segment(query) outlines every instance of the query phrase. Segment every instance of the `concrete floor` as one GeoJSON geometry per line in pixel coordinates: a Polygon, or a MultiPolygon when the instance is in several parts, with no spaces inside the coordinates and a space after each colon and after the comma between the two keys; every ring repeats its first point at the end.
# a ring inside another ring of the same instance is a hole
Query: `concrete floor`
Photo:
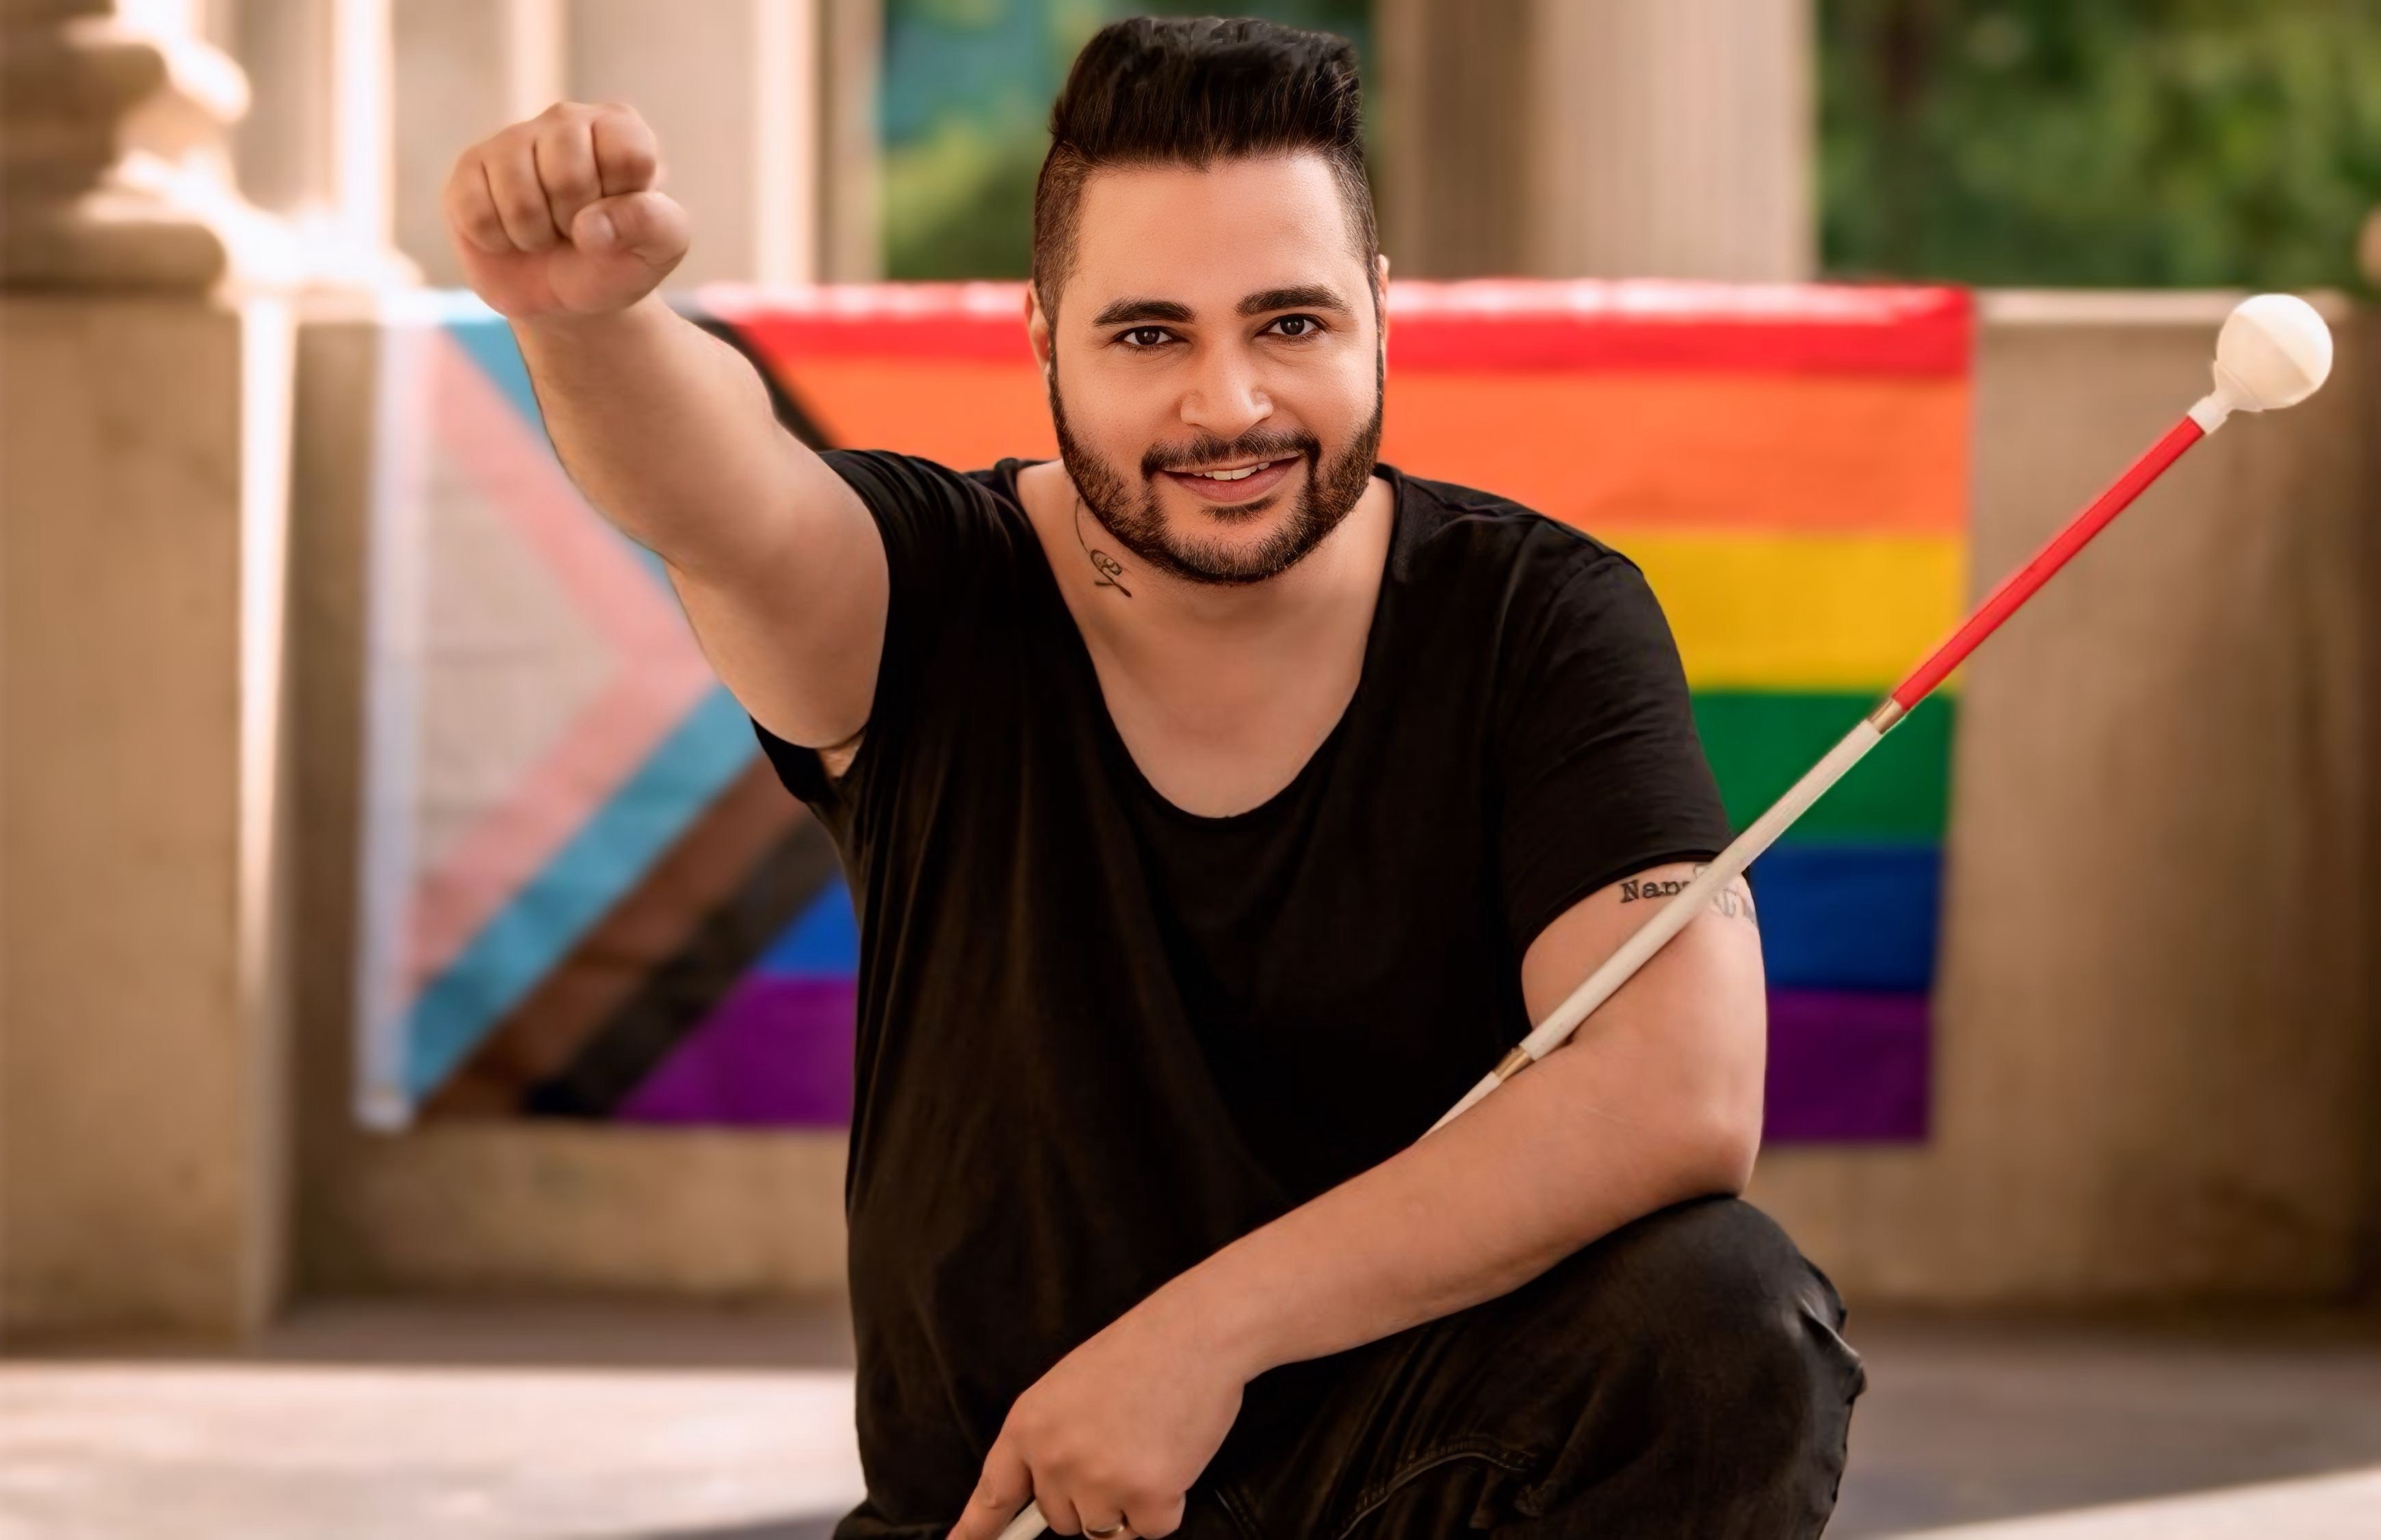
{"type": "MultiPolygon", "coordinates": [[[[56,1540],[497,1537],[554,1540],[822,1540],[858,1490],[847,1326],[837,1315],[704,1313],[661,1307],[409,1303],[316,1305],[277,1328],[253,1351],[231,1359],[128,1345],[0,1360],[0,1537],[56,1540]]],[[[1926,1534],[1933,1540],[2101,1540],[2381,1536],[2381,1319],[2333,1317],[2045,1323],[1877,1317],[1851,1323],[1872,1371],[1833,1538],[1926,1534]]]]}

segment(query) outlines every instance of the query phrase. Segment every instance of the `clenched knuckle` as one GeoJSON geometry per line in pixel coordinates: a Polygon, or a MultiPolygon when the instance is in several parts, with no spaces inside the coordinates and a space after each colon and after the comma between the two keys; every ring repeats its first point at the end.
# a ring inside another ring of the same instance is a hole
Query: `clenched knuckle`
{"type": "Polygon", "coordinates": [[[593,191],[596,178],[592,156],[585,152],[583,139],[575,139],[567,132],[542,142],[538,164],[543,180],[550,190],[568,193],[593,191]]]}
{"type": "Polygon", "coordinates": [[[508,184],[497,196],[503,213],[510,220],[532,229],[548,217],[548,212],[543,202],[536,197],[533,190],[508,184]]]}

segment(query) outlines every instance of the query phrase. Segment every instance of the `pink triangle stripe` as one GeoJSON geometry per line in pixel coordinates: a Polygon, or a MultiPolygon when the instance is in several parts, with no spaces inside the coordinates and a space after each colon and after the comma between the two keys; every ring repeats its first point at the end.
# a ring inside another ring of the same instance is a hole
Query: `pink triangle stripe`
{"type": "Polygon", "coordinates": [[[433,981],[638,769],[714,685],[714,678],[679,612],[618,534],[588,507],[540,437],[458,344],[442,336],[433,349],[433,408],[435,444],[512,523],[577,603],[580,617],[609,643],[615,673],[512,788],[461,832],[437,867],[420,875],[412,908],[409,984],[415,993],[433,981]]]}

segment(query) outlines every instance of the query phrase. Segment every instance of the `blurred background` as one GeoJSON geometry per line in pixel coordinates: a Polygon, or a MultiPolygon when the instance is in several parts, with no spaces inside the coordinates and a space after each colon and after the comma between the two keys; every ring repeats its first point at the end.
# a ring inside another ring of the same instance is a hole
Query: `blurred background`
{"type": "MultiPolygon", "coordinates": [[[[1079,0],[0,0],[0,1535],[822,1536],[858,1496],[841,1210],[855,933],[831,847],[772,777],[651,564],[584,505],[551,457],[509,333],[456,285],[437,195],[465,145],[560,98],[629,101],[653,122],[697,238],[672,301],[753,360],[797,434],[964,461],[1049,452],[1046,416],[1013,320],[1049,101],[1084,38],[1137,6],[1079,0]]],[[[1252,9],[1356,42],[1395,314],[1386,458],[1517,495],[1637,556],[1679,630],[1706,745],[1740,820],[1784,785],[1935,637],[2204,392],[2214,329],[2242,292],[2304,293],[2335,327],[2333,383],[2287,416],[2239,419],[2172,473],[1757,872],[1773,990],[1769,1141],[1752,1192],[1843,1289],[1871,1371],[1834,1535],[2381,1535],[2381,2],[2324,0],[1308,0],[1252,9]]]]}

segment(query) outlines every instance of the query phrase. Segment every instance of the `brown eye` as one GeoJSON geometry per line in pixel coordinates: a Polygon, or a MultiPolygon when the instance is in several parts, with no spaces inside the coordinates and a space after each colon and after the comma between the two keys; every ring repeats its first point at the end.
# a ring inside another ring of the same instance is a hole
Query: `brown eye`
{"type": "Polygon", "coordinates": [[[1152,326],[1135,328],[1124,334],[1125,340],[1131,346],[1138,348],[1153,348],[1166,340],[1167,334],[1161,328],[1152,326]]]}
{"type": "Polygon", "coordinates": [[[1317,329],[1317,324],[1313,317],[1299,315],[1282,317],[1274,325],[1282,329],[1280,335],[1288,337],[1296,338],[1313,335],[1317,329]]]}

